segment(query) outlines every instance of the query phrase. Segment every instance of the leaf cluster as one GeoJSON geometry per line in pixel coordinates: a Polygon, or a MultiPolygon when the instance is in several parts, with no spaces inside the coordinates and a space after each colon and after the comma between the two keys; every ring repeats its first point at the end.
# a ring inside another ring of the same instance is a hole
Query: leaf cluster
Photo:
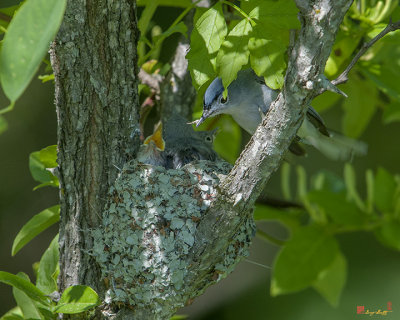
{"type": "MultiPolygon", "coordinates": [[[[312,183],[307,183],[304,168],[298,166],[296,170],[297,174],[297,189],[295,198],[291,196],[290,166],[285,163],[282,173],[282,191],[286,199],[291,201],[298,200],[301,204],[303,209],[293,209],[281,210],[266,206],[258,205],[255,212],[255,220],[278,221],[288,229],[291,235],[287,241],[278,241],[283,247],[275,259],[271,289],[271,294],[276,295],[298,291],[311,286],[316,290],[334,306],[338,304],[341,292],[346,282],[347,272],[347,263],[336,238],[340,233],[361,231],[373,233],[378,241],[384,245],[400,252],[400,176],[391,174],[383,168],[379,168],[375,174],[369,169],[365,174],[367,188],[365,200],[361,198],[356,187],[356,179],[353,167],[349,164],[345,164],[343,178],[338,177],[327,171],[322,171],[310,179],[312,183]]],[[[271,236],[267,236],[267,240],[275,240],[271,236]]],[[[260,231],[261,236],[266,235],[260,231]]]]}

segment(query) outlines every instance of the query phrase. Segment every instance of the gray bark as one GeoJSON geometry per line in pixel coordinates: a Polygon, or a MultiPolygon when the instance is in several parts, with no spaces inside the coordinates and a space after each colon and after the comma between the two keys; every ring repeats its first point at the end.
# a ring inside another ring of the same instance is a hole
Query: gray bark
{"type": "Polygon", "coordinates": [[[99,225],[108,188],[115,181],[118,171],[117,167],[122,167],[129,155],[133,155],[139,146],[139,119],[138,112],[136,47],[138,36],[135,2],[127,0],[115,1],[73,0],[68,3],[63,23],[51,49],[51,60],[56,82],[55,100],[58,119],[58,153],[61,211],[60,234],[60,272],[59,283],[60,291],[71,285],[80,284],[91,285],[98,293],[104,291],[104,284],[91,256],[86,253],[94,246],[88,229],[99,225]]]}
{"type": "MultiPolygon", "coordinates": [[[[133,163],[127,164],[117,180],[118,167],[122,168],[127,159],[127,154],[133,154],[138,145],[138,138],[136,47],[137,37],[135,7],[130,1],[108,2],[79,0],[69,4],[63,25],[52,50],[52,62],[56,77],[56,99],[59,127],[59,156],[61,191],[61,224],[60,229],[61,269],[60,284],[62,289],[70,285],[80,283],[90,285],[103,294],[106,288],[102,284],[102,276],[128,268],[118,263],[122,258],[143,274],[124,274],[111,282],[110,304],[118,302],[135,305],[134,309],[122,308],[117,314],[102,307],[103,317],[123,319],[167,319],[175,310],[203,292],[205,288],[230,272],[248,246],[247,236],[252,232],[251,222],[252,208],[264,185],[279,165],[302,121],[308,104],[320,92],[324,82],[319,80],[332,47],[339,26],[352,1],[338,0],[297,1],[302,27],[290,56],[283,90],[229,174],[221,174],[215,185],[211,182],[206,211],[192,220],[197,222],[186,230],[187,237],[170,250],[175,254],[163,256],[165,243],[180,236],[183,227],[180,222],[171,227],[173,218],[184,220],[185,227],[191,216],[200,210],[194,204],[191,213],[188,207],[181,213],[182,200],[190,191],[195,202],[205,200],[197,189],[203,190],[207,180],[204,175],[214,166],[203,162],[190,170],[198,178],[197,182],[179,180],[177,176],[188,174],[164,171],[155,176],[153,170],[133,163]],[[157,193],[173,181],[179,186],[172,196],[177,203],[170,210],[178,212],[164,227],[157,226],[164,217],[166,207],[162,207],[149,216],[150,210],[140,212],[126,229],[122,229],[124,219],[130,216],[141,194],[128,184],[139,185],[150,178],[149,191],[144,183],[141,192],[149,192],[142,208],[157,198],[157,193]],[[153,251],[139,251],[140,266],[133,264],[132,257],[115,249],[112,257],[107,257],[107,236],[102,228],[112,216],[114,221],[109,226],[123,249],[136,242],[121,235],[128,230],[136,235],[141,235],[139,246],[153,251]],[[157,287],[147,272],[155,258],[161,254],[160,267],[165,267],[163,276],[169,281],[164,288],[157,287]],[[92,236],[98,235],[97,261],[101,268],[94,267],[91,251],[94,246],[92,236]],[[137,296],[123,291],[128,278],[135,285],[137,296]],[[178,268],[179,280],[174,278],[173,263],[183,264],[178,268]],[[157,297],[146,304],[150,291],[157,297]],[[165,228],[172,239],[161,238],[165,228]],[[88,231],[100,225],[92,234],[88,231]],[[147,223],[144,219],[154,219],[147,223]]],[[[183,105],[192,101],[181,92],[181,85],[176,93],[183,105]]]]}

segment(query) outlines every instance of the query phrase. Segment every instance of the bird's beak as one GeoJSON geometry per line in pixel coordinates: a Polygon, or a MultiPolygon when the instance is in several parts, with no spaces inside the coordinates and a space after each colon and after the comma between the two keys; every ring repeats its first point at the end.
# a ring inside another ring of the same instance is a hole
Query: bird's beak
{"type": "Polygon", "coordinates": [[[197,121],[196,127],[199,127],[201,123],[202,124],[207,118],[207,116],[204,111],[203,114],[201,118],[197,121]]]}

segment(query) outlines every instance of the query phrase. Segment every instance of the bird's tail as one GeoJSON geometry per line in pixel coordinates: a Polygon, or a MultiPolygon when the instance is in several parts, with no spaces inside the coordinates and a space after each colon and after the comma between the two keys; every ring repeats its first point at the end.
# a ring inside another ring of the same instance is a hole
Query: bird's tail
{"type": "Polygon", "coordinates": [[[345,136],[335,132],[329,132],[330,136],[329,137],[321,134],[317,138],[311,137],[307,137],[307,142],[311,144],[327,157],[333,160],[343,160],[345,161],[351,159],[354,155],[359,156],[366,155],[368,147],[366,143],[345,136]]]}

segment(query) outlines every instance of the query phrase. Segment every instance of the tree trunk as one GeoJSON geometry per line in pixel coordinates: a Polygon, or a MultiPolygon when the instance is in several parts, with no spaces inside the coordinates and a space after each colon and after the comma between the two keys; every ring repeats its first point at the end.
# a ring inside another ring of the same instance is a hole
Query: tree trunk
{"type": "MultiPolygon", "coordinates": [[[[312,1],[296,0],[303,26],[291,53],[283,90],[229,174],[225,163],[194,163],[179,171],[145,166],[129,159],[133,158],[139,145],[136,48],[138,38],[135,2],[127,0],[115,1],[74,0],[69,2],[63,24],[51,51],[52,63],[56,79],[56,101],[58,117],[58,139],[61,195],[60,247],[61,253],[60,290],[77,283],[91,285],[107,303],[99,307],[95,318],[142,319],[167,319],[179,308],[232,271],[236,263],[246,254],[254,228],[252,213],[254,203],[271,174],[277,169],[300,125],[309,102],[321,91],[324,81],[319,81],[340,24],[352,0],[318,0],[312,1]]],[[[174,93],[183,106],[191,101],[191,95],[174,93]]],[[[182,76],[173,89],[185,88],[186,80],[182,76]]],[[[175,100],[167,100],[164,120],[175,100]]],[[[162,90],[171,90],[165,85],[162,90]]]]}
{"type": "Polygon", "coordinates": [[[139,35],[137,27],[136,8],[136,1],[124,0],[117,1],[95,0],[75,0],[68,3],[63,23],[51,49],[51,61],[55,76],[55,98],[58,120],[58,153],[61,211],[60,236],[60,267],[59,286],[61,291],[69,286],[79,284],[89,285],[102,296],[104,285],[100,278],[100,274],[92,258],[88,253],[94,245],[89,230],[100,224],[108,188],[115,181],[118,171],[129,158],[135,154],[139,145],[139,135],[137,59],[136,47],[139,35]]]}

